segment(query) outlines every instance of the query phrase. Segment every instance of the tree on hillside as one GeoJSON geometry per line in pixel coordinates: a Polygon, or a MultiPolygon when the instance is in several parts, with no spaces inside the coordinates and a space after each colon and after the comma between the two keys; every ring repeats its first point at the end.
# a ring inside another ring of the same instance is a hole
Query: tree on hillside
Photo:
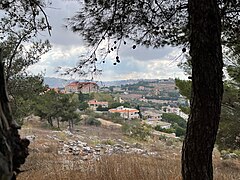
{"type": "Polygon", "coordinates": [[[76,94],[61,94],[57,92],[54,90],[49,90],[43,94],[39,95],[37,99],[36,98],[35,103],[33,106],[34,111],[35,115],[38,115],[42,120],[46,120],[50,126],[50,127],[54,127],[54,119],[57,123],[57,127],[60,128],[60,121],[67,121],[69,125],[69,129],[72,130],[73,128],[74,122],[78,120],[79,116],[76,112],[77,109],[79,105],[78,97],[73,96],[76,94]]]}
{"type": "MultiPolygon", "coordinates": [[[[229,78],[224,81],[224,91],[222,103],[222,107],[221,118],[217,137],[216,142],[218,146],[219,150],[228,150],[226,149],[234,150],[239,149],[239,136],[240,138],[239,129],[240,121],[239,116],[240,108],[239,104],[240,90],[239,91],[240,83],[239,75],[240,73],[240,55],[239,44],[235,44],[231,49],[229,49],[224,53],[225,57],[224,61],[227,72],[229,78]]],[[[191,81],[176,79],[176,84],[179,89],[181,94],[189,99],[191,95],[191,81]]],[[[181,66],[188,75],[189,75],[188,71],[193,67],[188,63],[182,63],[181,66]]],[[[182,109],[183,111],[183,107],[179,107],[182,109]]]]}
{"type": "MultiPolygon", "coordinates": [[[[26,139],[21,139],[18,131],[19,127],[13,118],[10,106],[9,101],[6,85],[6,80],[9,80],[10,71],[14,60],[12,57],[15,56],[17,51],[22,48],[21,43],[25,42],[29,42],[31,38],[36,36],[38,31],[46,29],[51,29],[47,21],[47,17],[43,9],[44,4],[40,1],[30,1],[24,0],[20,1],[16,0],[8,1],[10,0],[2,0],[0,3],[0,8],[2,12],[3,16],[0,21],[0,42],[2,43],[11,37],[15,37],[15,41],[11,41],[18,44],[13,44],[14,46],[11,56],[6,59],[5,56],[11,51],[6,51],[4,44],[1,44],[0,51],[0,119],[0,142],[1,146],[0,151],[0,179],[8,180],[12,179],[16,179],[16,174],[20,173],[19,169],[20,165],[24,163],[26,158],[28,154],[28,149],[29,141],[26,139]]],[[[15,60],[19,60],[20,63],[25,61],[22,59],[17,57],[15,60]]]]}
{"type": "MultiPolygon", "coordinates": [[[[182,173],[183,179],[213,179],[212,154],[217,132],[220,117],[222,96],[223,92],[222,71],[223,65],[221,43],[230,46],[238,40],[240,4],[238,1],[226,0],[193,0],[183,1],[173,0],[163,1],[129,0],[97,1],[85,0],[83,5],[76,15],[70,19],[70,24],[73,31],[81,34],[88,44],[93,47],[91,57],[81,60],[78,66],[68,71],[83,73],[87,65],[92,73],[98,72],[96,66],[99,61],[103,63],[106,61],[97,57],[97,49],[101,43],[107,41],[108,45],[106,49],[106,54],[116,50],[116,61],[115,65],[121,61],[118,52],[122,44],[127,44],[126,39],[131,39],[134,43],[131,48],[135,49],[139,45],[150,46],[156,48],[166,45],[184,45],[189,46],[192,66],[192,83],[191,110],[188,122],[186,136],[184,142],[182,154],[182,173]]],[[[186,48],[182,48],[183,52],[186,52],[186,48]]]]}
{"type": "Polygon", "coordinates": [[[239,130],[240,122],[240,44],[236,44],[231,50],[228,54],[229,57],[227,63],[226,61],[227,70],[230,80],[227,80],[224,85],[224,89],[225,89],[223,98],[223,102],[220,126],[217,138],[217,143],[219,147],[220,150],[225,149],[227,149],[236,150],[240,148],[240,134],[239,130]]]}
{"type": "Polygon", "coordinates": [[[29,115],[28,110],[30,109],[29,104],[32,100],[30,99],[34,97],[30,95],[42,92],[39,88],[39,84],[43,90],[43,83],[41,75],[33,75],[29,74],[26,70],[32,65],[38,62],[43,54],[49,51],[50,47],[51,47],[48,40],[44,41],[36,37],[38,31],[42,31],[47,28],[47,27],[43,20],[36,17],[36,26],[34,26],[34,22],[28,20],[30,17],[27,20],[23,18],[29,15],[27,11],[24,12],[22,8],[17,8],[20,4],[12,2],[10,6],[6,5],[5,11],[5,15],[2,15],[0,22],[1,26],[0,28],[1,34],[0,46],[2,49],[2,56],[4,64],[5,73],[7,84],[8,90],[11,97],[11,104],[13,107],[13,117],[18,120],[22,118],[25,115],[29,115]],[[10,15],[14,17],[10,18],[10,15]],[[38,87],[39,91],[36,91],[38,87]],[[21,97],[26,96],[23,98],[21,97]]]}
{"type": "Polygon", "coordinates": [[[12,108],[13,116],[17,121],[18,123],[22,123],[23,122],[23,118],[28,116],[32,114],[33,112],[33,105],[35,100],[38,95],[46,90],[46,86],[43,83],[43,76],[39,75],[31,75],[23,73],[22,73],[18,75],[17,75],[8,82],[8,86],[10,97],[11,95],[10,103],[12,108]]]}

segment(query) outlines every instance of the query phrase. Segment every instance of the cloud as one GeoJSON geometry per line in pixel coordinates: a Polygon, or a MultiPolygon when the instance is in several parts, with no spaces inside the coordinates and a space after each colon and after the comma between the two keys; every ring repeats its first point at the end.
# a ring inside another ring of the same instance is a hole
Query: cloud
{"type": "MultiPolygon", "coordinates": [[[[105,64],[99,66],[103,71],[102,75],[95,78],[102,81],[107,80],[133,79],[152,78],[166,78],[173,77],[187,78],[181,70],[177,67],[177,63],[183,60],[183,56],[181,54],[181,50],[178,48],[167,47],[158,49],[147,48],[139,46],[135,49],[132,49],[133,43],[127,41],[127,44],[122,46],[119,52],[119,55],[121,63],[114,65],[116,54],[115,52],[110,53],[106,60],[105,64]]],[[[54,72],[58,66],[67,67],[72,67],[76,65],[79,60],[79,56],[86,52],[87,49],[82,39],[79,35],[67,30],[64,26],[66,23],[65,19],[74,15],[79,6],[79,1],[63,0],[53,1],[51,8],[46,9],[50,23],[53,28],[52,35],[49,39],[53,47],[51,51],[44,55],[39,63],[31,67],[30,70],[35,73],[42,71],[46,71],[46,76],[56,77],[60,76],[54,72]]]]}

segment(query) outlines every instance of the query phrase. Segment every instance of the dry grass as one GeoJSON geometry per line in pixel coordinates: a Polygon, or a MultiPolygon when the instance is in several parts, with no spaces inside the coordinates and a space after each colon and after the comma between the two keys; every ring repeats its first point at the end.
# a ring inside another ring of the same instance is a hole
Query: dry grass
{"type": "Polygon", "coordinates": [[[76,179],[87,180],[94,180],[92,179],[101,180],[150,180],[148,179],[165,180],[167,179],[172,180],[176,180],[180,179],[180,163],[178,159],[172,160],[165,160],[160,158],[146,157],[135,155],[117,155],[107,156],[103,157],[100,161],[90,162],[85,162],[80,164],[69,157],[69,159],[64,161],[73,163],[66,164],[58,157],[53,157],[49,154],[34,154],[29,158],[27,163],[24,168],[30,170],[20,174],[18,180],[45,180],[49,179],[56,180],[72,180],[76,179]]]}
{"type": "MultiPolygon", "coordinates": [[[[18,180],[98,180],[181,180],[180,153],[180,145],[176,144],[175,146],[167,146],[162,143],[151,142],[152,146],[148,146],[154,151],[158,151],[161,157],[149,157],[141,155],[132,155],[128,154],[105,156],[98,161],[81,161],[78,156],[66,155],[58,155],[57,153],[58,144],[53,140],[48,138],[54,135],[54,132],[41,129],[36,129],[32,128],[31,131],[27,128],[21,132],[26,135],[31,134],[35,134],[37,137],[35,141],[31,143],[30,147],[32,150],[26,162],[22,168],[22,170],[27,170],[18,175],[18,180]]],[[[214,180],[240,180],[240,160],[220,160],[219,154],[215,153],[214,162],[214,180]]],[[[123,137],[121,133],[113,132],[109,130],[97,128],[89,129],[86,127],[82,127],[85,129],[81,129],[81,135],[84,135],[84,138],[91,135],[96,136],[100,139],[111,136],[115,138],[123,137]]],[[[68,137],[64,135],[64,138],[70,138],[68,137]]]]}
{"type": "MultiPolygon", "coordinates": [[[[146,157],[138,155],[117,155],[107,156],[103,157],[100,161],[88,162],[81,162],[73,157],[71,156],[63,156],[65,157],[55,156],[50,153],[32,153],[29,158],[23,169],[28,170],[19,175],[18,179],[21,180],[77,180],[79,179],[84,180],[150,180],[181,180],[180,167],[180,158],[172,159],[167,159],[152,157],[146,157]]],[[[215,160],[214,163],[214,175],[216,180],[240,180],[240,166],[239,161],[235,160],[226,160],[228,161],[215,160]]]]}

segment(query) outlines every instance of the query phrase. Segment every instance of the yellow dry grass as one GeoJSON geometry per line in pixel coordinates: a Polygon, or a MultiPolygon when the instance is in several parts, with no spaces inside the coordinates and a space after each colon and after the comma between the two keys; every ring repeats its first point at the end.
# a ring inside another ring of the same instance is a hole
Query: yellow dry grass
{"type": "MultiPolygon", "coordinates": [[[[49,153],[32,153],[29,158],[23,169],[27,170],[19,175],[18,179],[21,180],[92,180],[180,180],[181,176],[180,159],[178,158],[167,159],[152,157],[146,157],[139,155],[129,155],[129,154],[105,156],[99,161],[79,163],[79,161],[75,161],[73,157],[67,156],[63,157],[49,153]]],[[[214,160],[214,179],[219,180],[240,180],[240,165],[238,160],[229,160],[225,161],[219,160],[214,160]]]]}
{"type": "MultiPolygon", "coordinates": [[[[31,147],[30,155],[21,170],[27,170],[18,175],[18,180],[180,180],[181,176],[180,145],[176,147],[166,146],[162,144],[154,145],[152,148],[153,151],[157,151],[163,156],[159,157],[154,157],[139,155],[124,154],[103,156],[99,161],[87,161],[81,162],[76,156],[70,155],[61,155],[57,154],[57,148],[59,148],[57,143],[51,139],[48,139],[49,135],[53,135],[52,131],[33,129],[30,131],[37,136],[36,140],[30,144],[30,149],[31,147]],[[42,148],[44,144],[45,148],[42,148]]],[[[214,152],[214,180],[240,180],[240,160],[221,160],[218,154],[214,152]]],[[[91,129],[84,129],[91,134],[94,132],[102,138],[114,132],[99,129],[99,131],[91,129]]],[[[26,129],[21,132],[26,135],[28,134],[26,129]]],[[[119,137],[121,134],[113,134],[114,137],[119,137]]]]}

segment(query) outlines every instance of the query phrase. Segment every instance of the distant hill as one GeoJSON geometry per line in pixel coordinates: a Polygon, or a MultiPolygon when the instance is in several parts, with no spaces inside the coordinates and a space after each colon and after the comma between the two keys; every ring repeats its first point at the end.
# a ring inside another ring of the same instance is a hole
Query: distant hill
{"type": "Polygon", "coordinates": [[[68,83],[72,82],[74,80],[68,80],[59,78],[49,77],[44,77],[44,84],[48,85],[50,88],[57,88],[57,87],[61,88],[65,87],[68,83]]]}
{"type": "MultiPolygon", "coordinates": [[[[101,81],[95,82],[101,87],[118,86],[130,84],[135,84],[139,82],[139,81],[154,82],[159,82],[159,80],[157,79],[128,79],[130,80],[126,80],[108,81],[101,81]]],[[[57,87],[61,88],[66,86],[69,83],[77,80],[68,80],[60,78],[48,77],[44,77],[44,83],[50,87],[53,88],[57,88],[57,87]]],[[[81,81],[88,81],[86,80],[78,80],[81,81]]]]}

